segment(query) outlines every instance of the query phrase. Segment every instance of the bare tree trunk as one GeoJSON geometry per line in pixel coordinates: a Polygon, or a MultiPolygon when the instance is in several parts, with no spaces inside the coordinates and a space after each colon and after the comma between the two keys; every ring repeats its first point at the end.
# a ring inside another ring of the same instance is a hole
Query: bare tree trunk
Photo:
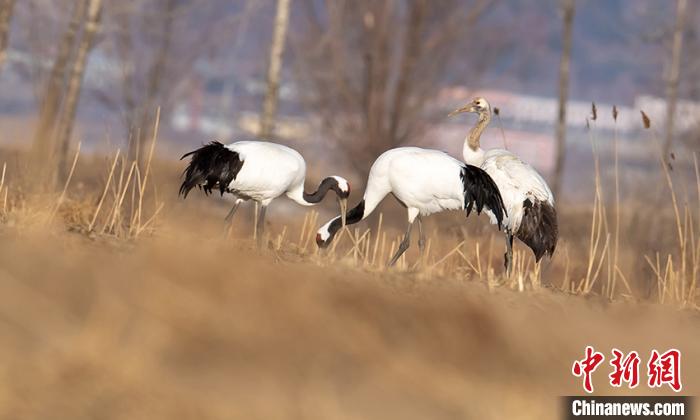
{"type": "Polygon", "coordinates": [[[82,37],[78,49],[70,75],[62,113],[58,126],[58,135],[57,139],[58,155],[58,172],[60,180],[65,180],[68,161],[68,153],[70,145],[70,139],[74,123],[88,55],[93,45],[94,38],[99,29],[102,6],[102,0],[89,0],[89,5],[82,37]]]}
{"type": "Polygon", "coordinates": [[[667,114],[664,146],[663,150],[665,159],[667,159],[672,146],[674,123],[677,101],[680,72],[681,57],[683,38],[683,32],[687,1],[685,0],[677,0],[676,9],[676,17],[671,55],[671,60],[667,84],[667,114]]]}
{"type": "Polygon", "coordinates": [[[273,131],[278,98],[279,80],[283,54],[285,45],[285,40],[289,16],[290,0],[278,0],[272,44],[270,52],[270,58],[267,77],[267,90],[263,106],[263,111],[260,121],[259,135],[264,138],[270,136],[273,131]]]}
{"type": "MultiPolygon", "coordinates": [[[[321,117],[322,129],[328,134],[329,140],[355,158],[348,162],[359,174],[366,175],[372,161],[386,150],[421,138],[437,115],[426,110],[436,97],[462,46],[476,36],[478,19],[493,1],[487,0],[446,0],[438,2],[440,7],[430,7],[435,3],[427,0],[325,0],[302,0],[302,12],[308,20],[306,37],[290,37],[295,54],[300,82],[309,84],[305,98],[321,117]]],[[[478,65],[468,64],[470,81],[496,57],[495,53],[481,56],[478,65]]]]}
{"type": "Polygon", "coordinates": [[[171,47],[173,25],[175,10],[177,4],[177,0],[165,0],[163,8],[163,13],[165,16],[163,23],[162,41],[153,65],[149,69],[145,100],[142,106],[141,112],[137,128],[138,133],[134,138],[136,139],[130,143],[128,153],[129,159],[137,161],[140,168],[145,157],[143,152],[152,135],[153,128],[157,106],[155,104],[161,90],[161,81],[163,80],[171,47]]]}
{"type": "Polygon", "coordinates": [[[55,147],[54,142],[54,129],[64,90],[67,67],[75,45],[77,33],[84,18],[87,6],[87,0],[76,0],[71,20],[67,29],[62,38],[47,84],[40,111],[39,119],[33,142],[33,152],[35,163],[34,171],[40,171],[39,175],[42,179],[51,175],[50,171],[55,167],[51,162],[54,158],[55,147]]]}
{"type": "Polygon", "coordinates": [[[9,37],[10,23],[15,3],[15,0],[3,0],[0,4],[0,69],[1,69],[6,58],[8,44],[9,42],[9,37]]]}
{"type": "Polygon", "coordinates": [[[136,134],[135,132],[136,104],[135,93],[134,70],[133,66],[127,65],[130,56],[133,52],[134,48],[132,31],[128,29],[131,23],[131,15],[126,13],[117,14],[114,18],[117,24],[124,29],[118,32],[116,44],[119,58],[122,63],[122,92],[125,110],[123,118],[128,135],[127,152],[127,156],[131,153],[136,134]]]}
{"type": "Polygon", "coordinates": [[[564,0],[563,5],[563,38],[559,72],[559,108],[556,132],[557,147],[555,168],[553,182],[553,190],[555,197],[559,197],[562,187],[565,162],[566,146],[566,113],[569,85],[570,60],[572,41],[572,32],[575,9],[574,0],[564,0]]]}
{"type": "Polygon", "coordinates": [[[410,95],[411,80],[416,62],[421,53],[421,47],[420,38],[423,28],[423,21],[425,17],[425,10],[428,4],[423,0],[416,0],[411,5],[408,20],[405,31],[403,42],[401,66],[400,74],[394,94],[393,104],[390,119],[389,137],[393,144],[399,144],[399,133],[400,118],[404,113],[405,98],[410,95]]]}
{"type": "MultiPolygon", "coordinates": [[[[394,5],[393,1],[386,1],[382,4],[379,4],[370,9],[365,15],[367,23],[372,22],[367,28],[365,43],[366,73],[368,78],[367,91],[364,95],[366,99],[366,129],[369,143],[367,149],[370,154],[368,159],[363,159],[363,168],[367,168],[365,164],[384,150],[376,150],[382,146],[382,140],[387,134],[385,129],[388,112],[386,88],[389,84],[391,65],[390,45],[392,41],[390,37],[391,25],[391,19],[394,5]]],[[[392,147],[395,139],[386,139],[392,147]]]]}

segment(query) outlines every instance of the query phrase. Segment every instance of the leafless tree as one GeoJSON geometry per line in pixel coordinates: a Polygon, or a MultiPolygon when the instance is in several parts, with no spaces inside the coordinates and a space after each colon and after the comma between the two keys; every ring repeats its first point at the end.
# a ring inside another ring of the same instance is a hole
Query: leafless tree
{"type": "Polygon", "coordinates": [[[274,118],[276,113],[277,105],[280,73],[287,29],[289,17],[290,0],[278,0],[274,29],[269,61],[267,79],[267,89],[260,121],[259,135],[263,138],[271,137],[274,127],[274,118]]]}
{"type": "Polygon", "coordinates": [[[553,183],[553,193],[558,198],[562,189],[566,151],[566,113],[568,97],[569,84],[570,62],[573,25],[575,10],[574,0],[563,0],[563,37],[559,71],[559,109],[556,130],[556,135],[557,147],[553,183]]]}
{"type": "Polygon", "coordinates": [[[673,33],[673,40],[670,61],[669,72],[667,80],[667,112],[664,147],[663,151],[665,159],[667,159],[672,146],[674,126],[674,121],[678,96],[678,89],[680,76],[681,56],[683,41],[684,26],[687,2],[686,0],[677,0],[676,5],[676,14],[675,25],[673,33]]]}
{"type": "Polygon", "coordinates": [[[75,49],[78,34],[86,13],[88,0],[75,0],[74,4],[73,13],[67,28],[59,44],[58,51],[52,66],[41,101],[39,119],[33,142],[33,153],[36,166],[35,170],[41,170],[43,177],[53,177],[52,172],[54,168],[53,162],[55,157],[55,146],[54,137],[57,119],[65,90],[67,71],[71,57],[75,49]]]}
{"type": "MultiPolygon", "coordinates": [[[[103,104],[121,115],[128,134],[128,159],[139,161],[144,158],[144,151],[152,138],[156,109],[161,108],[161,118],[167,116],[174,103],[182,94],[193,79],[192,74],[195,63],[201,57],[217,49],[229,51],[231,39],[240,22],[236,13],[229,13],[230,4],[228,0],[211,1],[173,0],[130,0],[122,2],[105,2],[105,34],[108,53],[119,65],[121,74],[116,85],[102,91],[93,92],[103,104]]],[[[245,6],[252,0],[245,0],[246,4],[241,4],[242,15],[255,8],[245,6]]]]}
{"type": "MultiPolygon", "coordinates": [[[[320,115],[325,133],[348,155],[353,166],[360,172],[366,172],[374,158],[387,149],[401,145],[420,137],[427,127],[425,121],[429,119],[426,111],[449,75],[448,70],[463,41],[476,33],[476,22],[490,3],[486,1],[467,2],[452,0],[429,1],[425,0],[376,1],[370,0],[327,0],[321,3],[313,0],[303,0],[302,4],[307,32],[293,40],[298,77],[310,108],[320,115]]],[[[478,61],[483,57],[467,56],[459,59],[478,61]]],[[[477,49],[482,39],[475,38],[472,44],[477,49]]]]}
{"type": "Polygon", "coordinates": [[[69,77],[63,108],[57,130],[58,164],[58,172],[60,180],[65,180],[66,174],[71,135],[75,119],[77,106],[79,100],[88,54],[93,45],[95,36],[99,29],[100,20],[102,9],[102,0],[89,0],[86,18],[83,28],[82,35],[69,77]]]}
{"type": "Polygon", "coordinates": [[[2,0],[0,3],[0,70],[2,67],[6,57],[9,40],[10,24],[15,2],[15,0],[2,0]]]}
{"type": "Polygon", "coordinates": [[[168,85],[168,67],[172,52],[174,24],[180,6],[178,0],[157,0],[151,3],[153,9],[141,11],[137,7],[145,7],[139,3],[132,4],[130,8],[118,11],[116,18],[121,27],[117,34],[118,54],[123,67],[123,94],[125,122],[130,133],[128,147],[128,156],[130,160],[142,161],[144,155],[143,151],[151,137],[157,107],[161,105],[160,101],[163,87],[168,85]],[[145,51],[138,51],[136,42],[145,40],[145,51]],[[140,17],[139,12],[145,15],[140,17]]]}

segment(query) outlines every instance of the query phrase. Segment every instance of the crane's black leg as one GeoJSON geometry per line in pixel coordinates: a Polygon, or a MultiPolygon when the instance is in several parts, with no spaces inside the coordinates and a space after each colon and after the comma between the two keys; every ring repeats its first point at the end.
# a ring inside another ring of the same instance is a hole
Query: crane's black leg
{"type": "Polygon", "coordinates": [[[398,250],[395,254],[391,259],[388,264],[389,267],[393,266],[405,251],[409,248],[410,244],[410,236],[413,224],[412,220],[408,226],[407,230],[403,239],[399,246],[398,250]]]}
{"type": "Polygon", "coordinates": [[[506,229],[506,243],[507,247],[505,255],[504,253],[505,261],[504,263],[505,267],[507,276],[511,275],[512,268],[513,252],[512,245],[513,247],[513,241],[514,237],[512,232],[508,229],[506,229]]]}
{"type": "Polygon", "coordinates": [[[254,210],[253,239],[257,241],[258,233],[258,224],[260,207],[260,203],[257,201],[254,202],[254,210]]]}
{"type": "Polygon", "coordinates": [[[419,232],[419,238],[418,242],[419,250],[419,264],[423,264],[423,261],[425,257],[425,248],[426,244],[425,233],[423,229],[421,216],[417,217],[419,232]]]}
{"type": "Polygon", "coordinates": [[[264,221],[266,213],[267,206],[260,204],[260,209],[259,214],[257,218],[256,229],[256,235],[257,245],[260,249],[263,245],[264,233],[265,222],[264,221]]]}
{"type": "Polygon", "coordinates": [[[417,219],[418,223],[419,233],[419,239],[418,244],[421,256],[422,258],[426,243],[425,234],[424,229],[423,231],[422,220],[420,216],[417,219]]]}

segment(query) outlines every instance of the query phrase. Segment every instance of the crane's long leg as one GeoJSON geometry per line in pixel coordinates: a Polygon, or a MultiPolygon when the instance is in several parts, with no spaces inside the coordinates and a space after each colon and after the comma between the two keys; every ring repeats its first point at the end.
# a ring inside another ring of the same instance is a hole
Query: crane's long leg
{"type": "Polygon", "coordinates": [[[506,261],[504,263],[505,267],[507,276],[511,275],[512,268],[513,252],[513,241],[514,237],[512,232],[508,229],[506,229],[506,244],[507,248],[504,256],[506,261]]]}
{"type": "Polygon", "coordinates": [[[224,219],[226,223],[230,223],[233,217],[237,211],[240,205],[243,200],[241,199],[236,199],[231,209],[227,215],[224,219]]]}
{"type": "Polygon", "coordinates": [[[258,233],[258,224],[260,207],[260,203],[257,201],[255,201],[254,208],[254,220],[253,229],[254,227],[253,234],[253,239],[257,241],[258,233]]]}
{"type": "Polygon", "coordinates": [[[425,253],[426,241],[425,234],[422,223],[422,219],[419,215],[417,218],[419,233],[419,238],[418,242],[419,250],[419,258],[417,263],[417,267],[423,265],[426,257],[425,253]]]}
{"type": "Polygon", "coordinates": [[[264,233],[265,222],[264,221],[266,213],[267,206],[260,204],[260,210],[259,215],[257,218],[256,225],[257,241],[257,245],[260,249],[263,245],[264,233]]]}
{"type": "Polygon", "coordinates": [[[418,215],[417,222],[418,220],[419,235],[419,239],[418,244],[420,252],[421,257],[422,259],[423,255],[425,248],[426,243],[425,234],[422,224],[422,218],[418,215]]]}
{"type": "MultiPolygon", "coordinates": [[[[401,243],[396,253],[392,258],[388,264],[388,266],[393,266],[396,262],[407,249],[410,245],[410,236],[413,224],[415,220],[419,217],[420,213],[418,209],[413,207],[408,207],[408,225],[407,230],[401,243]]],[[[419,223],[420,226],[420,220],[419,223]]]]}
{"type": "Polygon", "coordinates": [[[410,236],[413,224],[413,222],[409,222],[407,230],[402,241],[399,246],[397,251],[391,259],[388,264],[389,267],[393,266],[405,251],[409,248],[410,244],[410,236]]]}

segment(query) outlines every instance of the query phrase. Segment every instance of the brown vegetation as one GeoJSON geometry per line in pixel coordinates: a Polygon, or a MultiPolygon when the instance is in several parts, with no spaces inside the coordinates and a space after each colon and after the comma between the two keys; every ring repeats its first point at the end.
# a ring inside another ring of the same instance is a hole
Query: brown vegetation
{"type": "MultiPolygon", "coordinates": [[[[321,266],[290,253],[257,254],[241,243],[211,239],[219,226],[202,227],[199,216],[177,220],[199,230],[169,225],[160,236],[132,246],[97,244],[77,236],[51,236],[4,233],[0,253],[0,317],[4,325],[0,340],[0,366],[2,373],[0,416],[21,419],[55,417],[64,418],[197,419],[268,418],[345,419],[349,418],[414,419],[482,418],[557,419],[560,395],[581,393],[579,380],[569,375],[571,364],[589,343],[605,353],[611,345],[647,355],[651,348],[677,347],[683,350],[684,392],[695,394],[700,386],[700,348],[694,338],[698,314],[636,304],[608,304],[600,298],[588,300],[547,291],[519,293],[501,289],[489,291],[482,282],[401,272],[366,272],[346,264],[321,266]]],[[[593,385],[603,394],[620,392],[609,388],[602,368],[593,385]]]]}
{"type": "MultiPolygon", "coordinates": [[[[296,250],[297,235],[290,234],[285,247],[257,254],[246,240],[220,240],[219,214],[197,205],[176,206],[161,223],[157,234],[133,245],[96,238],[3,228],[0,318],[4,321],[0,350],[4,386],[0,395],[2,415],[14,418],[44,418],[49,415],[74,418],[320,418],[559,418],[557,395],[580,393],[580,383],[569,374],[570,365],[588,343],[604,351],[611,345],[647,353],[656,346],[680,347],[684,356],[684,385],[688,393],[698,392],[700,350],[693,332],[698,321],[696,313],[631,303],[612,303],[598,296],[589,300],[546,289],[519,293],[478,280],[465,265],[449,274],[356,268],[353,258],[334,262],[296,250]]],[[[600,393],[613,393],[600,374],[595,383],[600,393]]]]}
{"type": "MultiPolygon", "coordinates": [[[[462,213],[429,218],[429,246],[423,261],[414,254],[402,257],[396,270],[383,268],[401,234],[390,212],[370,220],[364,227],[344,231],[328,252],[317,251],[313,239],[320,219],[315,211],[288,223],[275,217],[263,252],[255,252],[243,219],[226,236],[221,221],[227,208],[203,199],[174,202],[179,168],[165,161],[147,165],[144,173],[118,153],[110,157],[77,155],[67,185],[60,194],[33,196],[22,189],[22,179],[9,171],[23,155],[5,155],[0,184],[0,318],[6,326],[0,336],[0,367],[5,385],[0,389],[0,415],[18,418],[70,417],[167,418],[559,418],[557,396],[582,392],[569,367],[588,343],[607,353],[612,346],[647,354],[653,348],[677,347],[683,352],[684,393],[693,394],[700,388],[700,347],[693,337],[697,324],[698,228],[697,202],[677,192],[676,183],[686,183],[660,161],[670,205],[649,210],[629,202],[610,204],[596,163],[593,208],[561,207],[562,241],[554,260],[536,267],[528,250],[517,250],[513,277],[503,277],[501,234],[474,216],[465,223],[462,213]],[[648,233],[638,226],[660,225],[654,234],[655,250],[645,248],[648,233]]],[[[602,373],[594,379],[598,393],[615,393],[602,373]]],[[[598,157],[594,130],[590,140],[598,157]]],[[[691,164],[698,177],[697,157],[691,164]]]]}

